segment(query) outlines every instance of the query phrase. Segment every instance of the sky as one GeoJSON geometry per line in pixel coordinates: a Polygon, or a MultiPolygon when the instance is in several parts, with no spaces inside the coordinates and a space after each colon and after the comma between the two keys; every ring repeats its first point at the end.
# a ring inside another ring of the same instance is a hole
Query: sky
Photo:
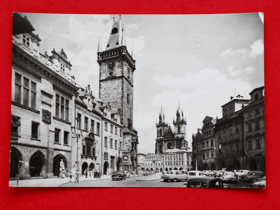
{"type": "MultiPolygon", "coordinates": [[[[202,121],[206,116],[221,117],[222,113],[221,106],[230,101],[230,96],[241,94],[245,98],[249,98],[249,94],[253,89],[264,85],[264,38],[263,15],[256,13],[248,13],[244,14],[192,15],[121,15],[125,30],[125,39],[129,53],[133,48],[134,58],[136,62],[136,69],[134,73],[134,119],[133,126],[138,132],[139,141],[138,152],[155,152],[156,126],[162,106],[166,121],[173,127],[173,120],[176,116],[176,111],[179,106],[187,120],[186,137],[191,148],[192,134],[197,132],[197,129],[202,127],[202,121]]],[[[89,15],[57,14],[30,14],[25,14],[36,30],[33,32],[41,37],[40,48],[40,53],[50,53],[54,47],[58,52],[63,48],[73,66],[71,71],[80,86],[85,87],[90,84],[94,95],[99,96],[99,66],[97,62],[97,47],[99,36],[104,50],[107,43],[114,16],[117,20],[120,15],[89,15]]]]}

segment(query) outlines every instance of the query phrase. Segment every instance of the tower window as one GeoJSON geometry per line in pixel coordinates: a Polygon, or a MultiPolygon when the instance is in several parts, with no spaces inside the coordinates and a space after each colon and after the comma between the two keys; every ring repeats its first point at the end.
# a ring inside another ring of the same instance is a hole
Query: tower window
{"type": "Polygon", "coordinates": [[[180,126],[178,126],[178,133],[180,133],[180,126]]]}
{"type": "Polygon", "coordinates": [[[112,30],[112,34],[114,34],[118,33],[118,29],[117,28],[113,28],[112,30]]]}
{"type": "Polygon", "coordinates": [[[107,48],[110,47],[109,43],[108,45],[107,43],[107,48]]]}
{"type": "Polygon", "coordinates": [[[116,42],[116,45],[119,45],[119,42],[116,42]]]}
{"type": "Polygon", "coordinates": [[[127,94],[127,104],[129,104],[129,94],[127,94]]]}

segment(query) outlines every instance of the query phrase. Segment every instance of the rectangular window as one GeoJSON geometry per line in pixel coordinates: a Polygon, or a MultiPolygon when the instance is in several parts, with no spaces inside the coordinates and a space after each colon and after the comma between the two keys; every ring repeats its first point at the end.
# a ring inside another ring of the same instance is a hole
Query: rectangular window
{"type": "Polygon", "coordinates": [[[211,153],[211,157],[214,158],[214,150],[212,148],[211,153]]]}
{"type": "Polygon", "coordinates": [[[66,121],[69,121],[69,100],[68,100],[61,96],[57,94],[56,95],[56,100],[55,113],[56,117],[66,121]]]}
{"type": "Polygon", "coordinates": [[[95,147],[93,147],[92,150],[92,156],[96,157],[95,156],[95,147]]]}
{"type": "Polygon", "coordinates": [[[95,134],[100,135],[100,123],[97,123],[97,133],[95,134]]]}
{"type": "Polygon", "coordinates": [[[251,132],[252,130],[252,124],[250,122],[248,125],[248,132],[251,132]]]}
{"type": "Polygon", "coordinates": [[[32,121],[31,132],[31,138],[38,139],[39,137],[39,123],[33,122],[32,121]]]}
{"type": "Polygon", "coordinates": [[[77,128],[81,129],[81,114],[78,113],[77,120],[77,128]]]}
{"type": "Polygon", "coordinates": [[[117,136],[117,127],[115,127],[115,133],[117,136]]]}
{"type": "Polygon", "coordinates": [[[94,133],[94,122],[95,121],[91,120],[91,132],[94,133]]]}
{"type": "Polygon", "coordinates": [[[21,75],[17,73],[15,73],[15,102],[21,103],[21,83],[22,85],[21,80],[21,75]]]}
{"type": "Polygon", "coordinates": [[[59,95],[56,94],[56,108],[55,115],[58,119],[59,117],[59,95]]]}
{"type": "Polygon", "coordinates": [[[122,136],[122,131],[120,127],[120,136],[122,136]]]}
{"type": "Polygon", "coordinates": [[[104,128],[106,132],[108,129],[108,125],[106,121],[105,123],[105,128],[104,128]]]}
{"type": "Polygon", "coordinates": [[[248,141],[248,150],[252,150],[252,141],[248,141]]]}
{"type": "Polygon", "coordinates": [[[60,129],[55,128],[55,141],[53,142],[57,143],[60,143],[60,129]]]}
{"type": "Polygon", "coordinates": [[[113,125],[111,125],[111,133],[113,133],[113,125]]]}
{"type": "Polygon", "coordinates": [[[106,152],[104,152],[104,160],[108,160],[108,153],[106,152]]]}
{"type": "Polygon", "coordinates": [[[69,132],[64,131],[64,145],[68,145],[68,140],[69,132]]]}
{"type": "Polygon", "coordinates": [[[61,101],[60,112],[61,110],[60,117],[63,121],[64,119],[64,99],[65,98],[61,97],[61,101]]]}
{"type": "Polygon", "coordinates": [[[211,147],[215,146],[214,145],[214,143],[212,139],[211,141],[211,147]]]}
{"type": "Polygon", "coordinates": [[[260,120],[257,120],[256,123],[256,130],[259,130],[260,128],[260,120]]]}
{"type": "Polygon", "coordinates": [[[65,107],[65,120],[68,121],[69,121],[69,100],[66,99],[65,102],[66,102],[65,107]]]}
{"type": "Polygon", "coordinates": [[[117,150],[118,149],[117,146],[117,140],[115,140],[115,149],[117,150]]]}
{"type": "Polygon", "coordinates": [[[91,148],[88,144],[86,145],[87,151],[87,155],[91,156],[91,148]]]}
{"type": "Polygon", "coordinates": [[[23,97],[23,105],[28,106],[29,106],[29,79],[25,78],[24,77],[24,82],[23,97]]]}
{"type": "Polygon", "coordinates": [[[87,131],[88,131],[88,119],[89,118],[85,117],[84,122],[84,130],[87,131]]]}
{"type": "Polygon", "coordinates": [[[35,83],[31,81],[31,108],[35,109],[36,107],[36,83],[35,83]]]}
{"type": "Polygon", "coordinates": [[[85,156],[86,152],[86,146],[84,144],[82,149],[84,150],[82,151],[85,156]]]}
{"type": "Polygon", "coordinates": [[[256,149],[260,149],[261,148],[260,139],[256,139],[256,149]]]}
{"type": "Polygon", "coordinates": [[[107,137],[105,137],[104,141],[104,145],[107,149],[107,137]]]}
{"type": "Polygon", "coordinates": [[[110,139],[110,148],[113,149],[113,139],[110,139]]]}

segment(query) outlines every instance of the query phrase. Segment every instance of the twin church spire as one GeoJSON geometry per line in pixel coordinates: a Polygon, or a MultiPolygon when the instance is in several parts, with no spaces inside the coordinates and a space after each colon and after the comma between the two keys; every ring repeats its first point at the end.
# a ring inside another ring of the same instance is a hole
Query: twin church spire
{"type": "MultiPolygon", "coordinates": [[[[173,124],[180,123],[186,124],[186,117],[184,117],[184,114],[182,109],[180,109],[180,103],[179,101],[178,107],[176,111],[176,119],[175,121],[173,117],[173,124]]],[[[161,124],[165,123],[165,115],[162,109],[162,105],[161,108],[161,110],[159,114],[159,123],[161,124]]]]}

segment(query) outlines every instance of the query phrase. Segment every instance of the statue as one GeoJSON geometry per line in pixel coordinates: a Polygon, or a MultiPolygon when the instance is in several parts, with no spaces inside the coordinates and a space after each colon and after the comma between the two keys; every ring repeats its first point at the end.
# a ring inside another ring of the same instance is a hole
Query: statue
{"type": "Polygon", "coordinates": [[[60,165],[60,177],[65,178],[66,178],[66,174],[65,167],[63,160],[61,158],[60,165]]]}

